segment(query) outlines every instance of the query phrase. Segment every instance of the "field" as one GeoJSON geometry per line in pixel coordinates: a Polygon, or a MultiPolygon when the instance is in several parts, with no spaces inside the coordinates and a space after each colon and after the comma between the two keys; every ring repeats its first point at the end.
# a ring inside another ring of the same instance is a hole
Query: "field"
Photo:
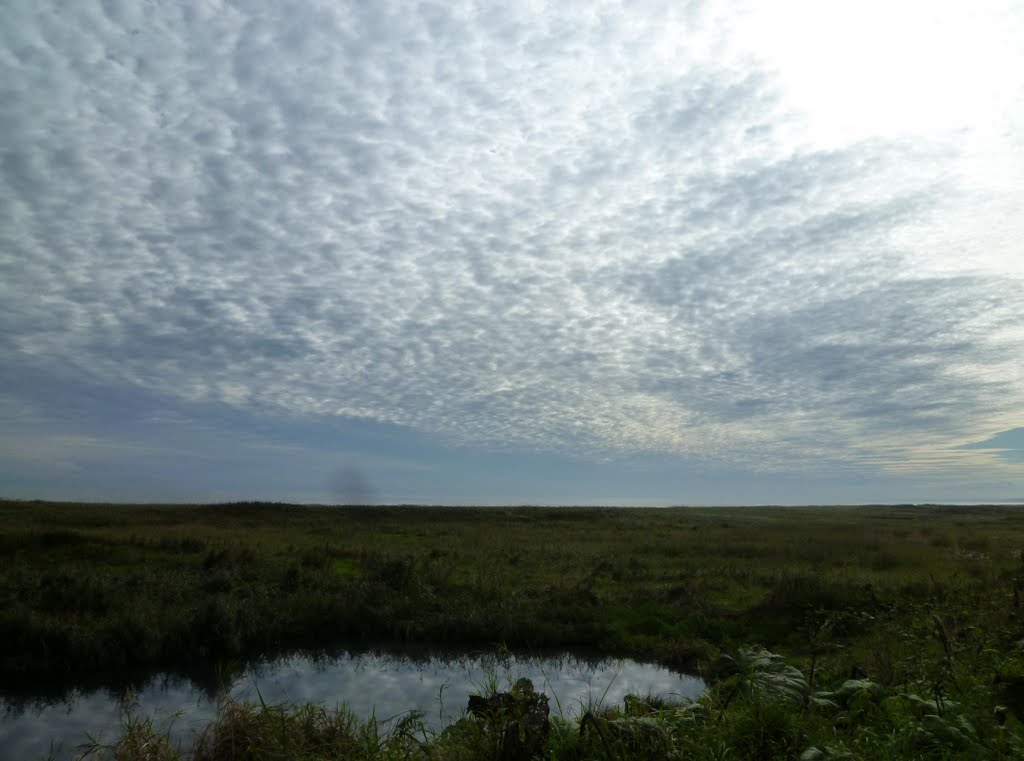
{"type": "MultiPolygon", "coordinates": [[[[112,683],[139,669],[209,670],[257,655],[357,641],[366,644],[401,641],[515,648],[579,648],[652,660],[703,675],[713,686],[704,700],[691,705],[667,705],[653,696],[554,722],[542,751],[552,758],[1024,758],[1024,553],[1024,511],[1008,507],[951,507],[590,509],[336,508],[264,504],[169,506],[1,502],[0,507],[0,682],[7,686],[112,683]]],[[[291,749],[275,756],[271,743],[253,755],[208,755],[212,758],[495,758],[512,753],[509,737],[526,732],[513,707],[499,716],[467,719],[434,736],[409,725],[387,728],[309,706],[234,706],[224,717],[256,738],[260,727],[277,726],[291,749]],[[335,753],[318,732],[349,745],[335,753]]],[[[134,719],[119,758],[160,758],[128,754],[128,743],[147,739],[145,719],[134,719]]]]}

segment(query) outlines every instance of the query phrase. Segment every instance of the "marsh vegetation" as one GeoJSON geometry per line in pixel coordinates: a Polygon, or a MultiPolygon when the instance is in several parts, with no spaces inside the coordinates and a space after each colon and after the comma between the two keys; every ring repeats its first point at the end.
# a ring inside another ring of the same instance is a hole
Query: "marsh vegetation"
{"type": "MultiPolygon", "coordinates": [[[[657,662],[704,676],[713,686],[702,699],[676,706],[649,697],[553,719],[544,752],[551,758],[1016,758],[1024,754],[1024,626],[1024,515],[1009,507],[754,508],[645,510],[607,509],[322,508],[280,505],[128,506],[8,502],[0,504],[0,642],[0,676],[5,686],[102,682],[138,668],[185,671],[303,648],[328,647],[345,640],[460,644],[480,648],[582,648],[657,662]]],[[[500,758],[502,730],[473,715],[435,732],[409,720],[388,725],[311,705],[236,705],[218,718],[259,738],[261,721],[313,739],[252,741],[250,755],[209,755],[197,744],[196,758],[500,758]]],[[[118,758],[144,758],[126,749],[136,740],[159,746],[159,734],[143,717],[130,720],[118,758]]]]}

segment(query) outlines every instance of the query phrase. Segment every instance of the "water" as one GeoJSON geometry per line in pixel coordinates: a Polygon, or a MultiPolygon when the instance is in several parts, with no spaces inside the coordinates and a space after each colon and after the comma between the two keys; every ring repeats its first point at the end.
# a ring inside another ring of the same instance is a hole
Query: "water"
{"type": "MultiPolygon", "coordinates": [[[[537,690],[547,693],[553,714],[579,715],[585,706],[620,704],[627,694],[648,694],[683,698],[700,696],[705,686],[699,678],[677,674],[660,666],[623,659],[593,659],[569,655],[543,656],[415,656],[376,653],[344,654],[329,658],[295,655],[250,667],[221,692],[236,700],[276,702],[312,702],[331,707],[344,703],[359,717],[383,720],[414,710],[422,711],[426,722],[437,729],[460,717],[470,693],[482,691],[490,680],[497,680],[500,689],[507,689],[517,678],[528,677],[537,690]]],[[[86,733],[107,744],[119,735],[126,699],[107,690],[74,693],[64,699],[48,702],[5,699],[5,711],[0,720],[0,759],[39,759],[53,752],[56,759],[70,759],[78,756],[77,746],[86,740],[86,733]]],[[[183,678],[156,675],[127,699],[131,712],[140,717],[155,717],[158,729],[171,728],[172,738],[184,748],[190,747],[196,733],[217,716],[218,696],[183,678]]]]}

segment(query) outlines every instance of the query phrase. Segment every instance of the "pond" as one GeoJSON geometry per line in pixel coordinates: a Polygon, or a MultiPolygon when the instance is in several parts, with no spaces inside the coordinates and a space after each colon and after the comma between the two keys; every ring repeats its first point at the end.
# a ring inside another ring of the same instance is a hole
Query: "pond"
{"type": "Polygon", "coordinates": [[[203,689],[188,679],[157,674],[127,696],[111,690],[76,691],[58,700],[4,698],[5,706],[0,721],[0,759],[74,758],[87,733],[107,744],[118,737],[125,709],[140,717],[155,717],[156,727],[170,729],[174,740],[188,749],[195,735],[217,715],[219,698],[268,702],[313,702],[329,707],[344,704],[359,717],[384,720],[415,710],[424,712],[424,721],[438,729],[461,716],[470,693],[483,691],[490,682],[505,690],[517,679],[524,677],[549,696],[552,713],[579,715],[587,706],[620,704],[627,693],[682,698],[698,697],[706,688],[700,679],[676,673],[660,666],[623,659],[595,658],[566,654],[540,656],[444,655],[345,652],[331,656],[294,655],[249,667],[218,691],[203,689]]]}

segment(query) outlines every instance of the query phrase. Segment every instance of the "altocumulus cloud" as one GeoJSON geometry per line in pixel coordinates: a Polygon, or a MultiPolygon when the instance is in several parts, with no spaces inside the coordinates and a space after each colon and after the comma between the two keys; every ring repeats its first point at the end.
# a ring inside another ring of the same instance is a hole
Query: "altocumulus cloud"
{"type": "MultiPolygon", "coordinates": [[[[1019,460],[968,443],[1020,425],[1024,402],[1024,254],[1010,210],[1024,206],[1024,100],[1013,67],[1021,14],[991,3],[979,46],[1006,53],[983,70],[996,111],[935,109],[934,128],[884,122],[889,101],[850,87],[849,98],[861,118],[838,126],[816,112],[779,39],[751,33],[753,9],[734,3],[353,3],[303,0],[39,2],[0,10],[0,343],[6,467],[80,472],[84,456],[159,468],[166,458],[124,451],[118,435],[159,408],[220,409],[245,423],[257,459],[331,457],[331,445],[306,439],[299,452],[265,443],[254,420],[377,425],[456,447],[549,454],[605,463],[638,457],[743,472],[903,478],[933,491],[945,482],[1021,487],[1019,460]]],[[[935,104],[982,87],[947,67],[906,76],[897,55],[956,12],[928,4],[890,35],[890,78],[928,93],[943,78],[935,104]]],[[[205,422],[208,452],[229,452],[233,439],[205,422]]],[[[872,76],[853,60],[836,87],[872,76]]],[[[793,38],[818,35],[822,56],[833,29],[809,27],[793,38]]],[[[228,457],[224,478],[248,476],[228,457]]]]}

